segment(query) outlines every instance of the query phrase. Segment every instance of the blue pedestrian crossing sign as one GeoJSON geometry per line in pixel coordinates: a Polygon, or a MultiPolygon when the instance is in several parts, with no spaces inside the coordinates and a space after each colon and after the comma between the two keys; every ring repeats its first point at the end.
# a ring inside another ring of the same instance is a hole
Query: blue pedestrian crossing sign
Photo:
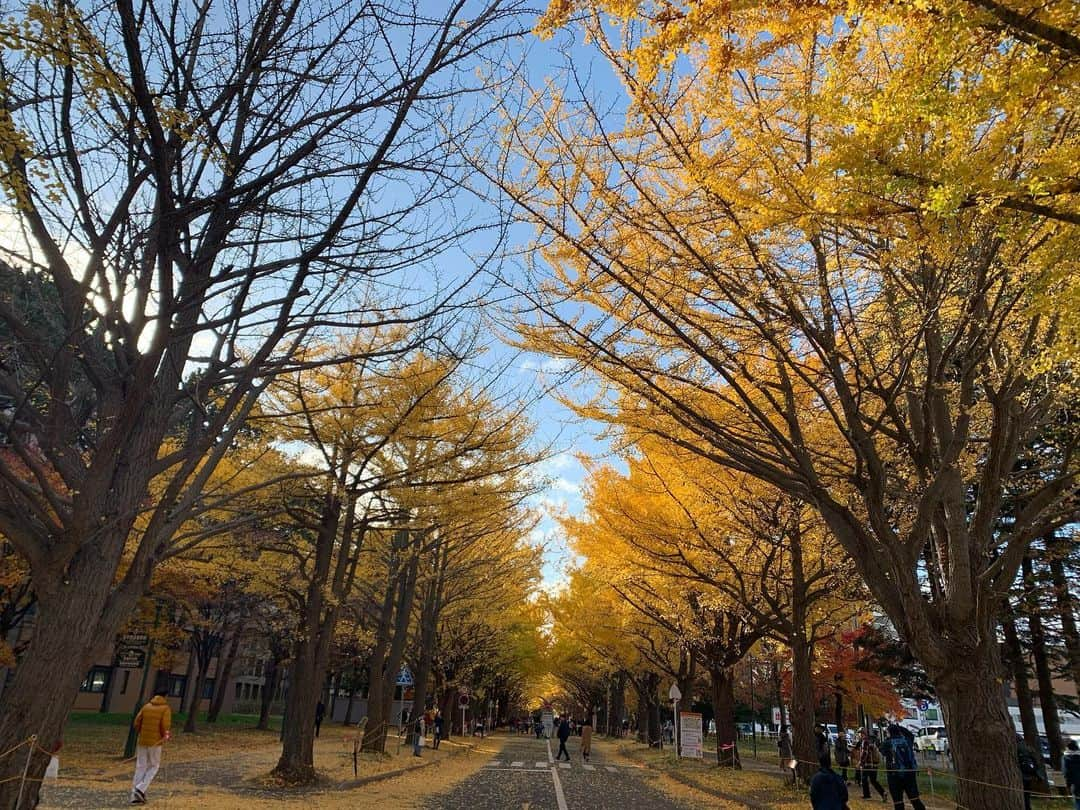
{"type": "Polygon", "coordinates": [[[414,677],[407,665],[403,665],[400,670],[397,677],[396,685],[401,686],[410,686],[414,685],[414,677]]]}

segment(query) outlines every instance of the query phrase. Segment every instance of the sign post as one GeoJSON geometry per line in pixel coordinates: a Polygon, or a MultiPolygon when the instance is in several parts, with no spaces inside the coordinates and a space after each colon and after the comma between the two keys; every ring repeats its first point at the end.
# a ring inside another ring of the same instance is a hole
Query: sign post
{"type": "Polygon", "coordinates": [[[681,691],[674,682],[669,690],[669,697],[673,704],[674,737],[676,742],[676,755],[681,756],[680,728],[678,706],[679,701],[682,696],[681,691]]]}
{"type": "Polygon", "coordinates": [[[462,693],[459,697],[459,704],[461,711],[461,717],[462,735],[463,737],[467,736],[466,723],[466,711],[469,704],[469,695],[466,693],[462,693]]]}

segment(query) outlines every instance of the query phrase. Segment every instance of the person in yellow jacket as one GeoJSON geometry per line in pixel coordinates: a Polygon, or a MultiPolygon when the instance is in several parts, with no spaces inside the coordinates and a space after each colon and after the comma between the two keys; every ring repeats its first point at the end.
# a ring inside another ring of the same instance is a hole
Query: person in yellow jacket
{"type": "Polygon", "coordinates": [[[159,690],[148,703],[144,705],[135,718],[134,727],[138,734],[136,753],[136,765],[132,788],[131,804],[146,804],[146,791],[160,767],[162,747],[163,743],[171,737],[171,710],[166,698],[167,693],[159,690]]]}

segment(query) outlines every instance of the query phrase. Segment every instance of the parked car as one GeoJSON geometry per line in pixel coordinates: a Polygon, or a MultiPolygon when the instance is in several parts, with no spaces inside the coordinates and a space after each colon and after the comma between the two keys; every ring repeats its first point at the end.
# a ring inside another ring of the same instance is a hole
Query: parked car
{"type": "Polygon", "coordinates": [[[926,726],[921,729],[916,736],[916,748],[920,751],[928,752],[947,753],[949,749],[947,732],[944,726],[926,726]]]}

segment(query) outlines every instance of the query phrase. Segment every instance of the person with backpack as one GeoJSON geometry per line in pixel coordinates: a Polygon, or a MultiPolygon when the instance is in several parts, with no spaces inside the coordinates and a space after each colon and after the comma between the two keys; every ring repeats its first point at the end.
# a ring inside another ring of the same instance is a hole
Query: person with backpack
{"type": "Polygon", "coordinates": [[[1017,735],[1017,754],[1018,764],[1022,780],[1025,810],[1031,810],[1031,794],[1034,783],[1039,779],[1040,773],[1038,758],[1021,736],[1017,735]]]}
{"type": "Polygon", "coordinates": [[[914,737],[912,733],[895,722],[888,727],[888,738],[882,745],[882,752],[885,758],[888,790],[896,810],[904,810],[904,801],[905,793],[910,802],[913,810],[925,810],[925,805],[921,802],[917,780],[917,764],[914,751],[914,737]]]}
{"type": "Polygon", "coordinates": [[[884,803],[886,799],[886,794],[878,779],[878,770],[880,759],[878,750],[867,729],[863,728],[860,733],[860,738],[856,745],[856,761],[858,769],[858,782],[862,787],[863,799],[871,799],[870,786],[873,785],[884,803]]]}
{"type": "Polygon", "coordinates": [[[1069,795],[1074,799],[1075,810],[1080,810],[1080,747],[1075,739],[1070,739],[1067,745],[1067,749],[1063,755],[1061,768],[1069,795]]]}
{"type": "Polygon", "coordinates": [[[813,810],[848,810],[848,790],[845,782],[831,767],[830,758],[827,752],[819,760],[820,769],[811,779],[809,790],[810,799],[813,810]]]}

